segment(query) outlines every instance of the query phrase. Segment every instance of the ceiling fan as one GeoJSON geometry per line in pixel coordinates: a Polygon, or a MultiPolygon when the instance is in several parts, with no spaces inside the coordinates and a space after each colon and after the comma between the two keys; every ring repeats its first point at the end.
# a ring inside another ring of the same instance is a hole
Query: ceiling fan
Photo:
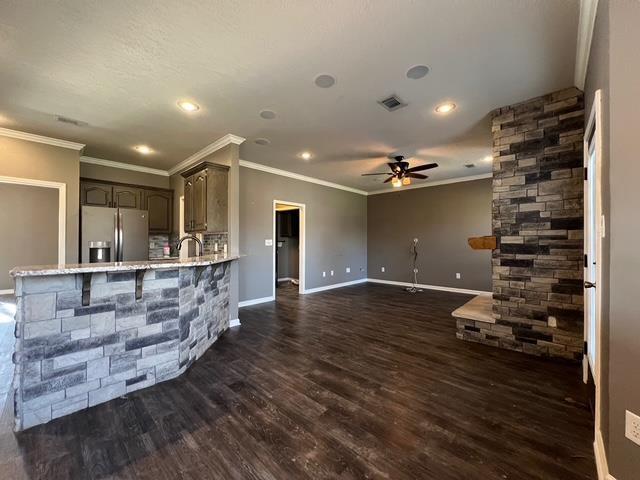
{"type": "Polygon", "coordinates": [[[399,187],[402,185],[410,185],[411,182],[410,178],[421,179],[425,179],[429,176],[415,172],[417,172],[438,167],[437,163],[426,164],[409,168],[409,162],[405,161],[405,157],[401,155],[396,155],[398,156],[388,157],[396,161],[387,163],[391,170],[391,172],[385,173],[375,173],[361,174],[364,176],[387,175],[389,177],[382,183],[387,183],[391,182],[394,187],[399,187]]]}

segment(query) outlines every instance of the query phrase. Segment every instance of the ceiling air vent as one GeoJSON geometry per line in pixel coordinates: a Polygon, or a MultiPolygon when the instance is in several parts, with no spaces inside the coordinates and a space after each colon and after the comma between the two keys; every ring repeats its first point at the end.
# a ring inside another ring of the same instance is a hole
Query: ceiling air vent
{"type": "Polygon", "coordinates": [[[464,165],[466,168],[474,168],[475,166],[476,165],[472,163],[469,163],[464,165]]]}
{"type": "Polygon", "coordinates": [[[392,95],[377,102],[389,111],[394,111],[403,107],[407,105],[407,104],[403,102],[400,98],[395,95],[392,95]]]}
{"type": "Polygon", "coordinates": [[[87,126],[88,124],[89,123],[67,117],[61,116],[57,116],[56,119],[60,122],[69,124],[74,125],[80,127],[87,126]]]}

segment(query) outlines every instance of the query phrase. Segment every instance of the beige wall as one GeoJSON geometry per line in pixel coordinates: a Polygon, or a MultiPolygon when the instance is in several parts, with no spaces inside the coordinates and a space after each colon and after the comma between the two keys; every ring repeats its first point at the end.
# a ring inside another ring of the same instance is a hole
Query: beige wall
{"type": "Polygon", "coordinates": [[[78,261],[79,195],[79,161],[80,153],[75,150],[7,137],[0,136],[0,175],[66,183],[66,202],[67,206],[66,217],[66,262],[71,264],[78,261]]]}
{"type": "Polygon", "coordinates": [[[247,168],[241,166],[240,189],[240,252],[244,255],[240,260],[240,300],[244,301],[271,296],[273,292],[273,247],[265,245],[265,239],[273,239],[273,200],[279,200],[305,204],[305,218],[306,230],[305,245],[306,251],[305,288],[309,289],[366,278],[367,246],[367,197],[362,195],[247,168]],[[334,276],[330,277],[330,270],[334,270],[334,276]],[[350,273],[346,273],[346,267],[350,267],[350,273]],[[322,271],[326,271],[326,277],[322,277],[322,271]]]}
{"type": "Polygon", "coordinates": [[[410,250],[413,239],[418,238],[418,282],[424,284],[487,291],[491,291],[491,251],[473,251],[466,242],[470,236],[491,235],[492,178],[423,188],[402,190],[390,193],[367,196],[367,249],[369,277],[384,280],[412,282],[412,257],[410,250]],[[456,279],[456,273],[461,273],[461,279],[456,279]],[[385,267],[385,273],[381,272],[381,267],[385,267]]]}
{"type": "Polygon", "coordinates": [[[5,183],[0,183],[0,197],[1,201],[0,216],[0,224],[3,229],[2,249],[0,251],[0,290],[10,290],[14,288],[14,282],[8,272],[16,266],[54,264],[58,262],[58,246],[59,190],[55,188],[40,187],[5,183]]]}
{"type": "Polygon", "coordinates": [[[106,181],[163,188],[170,188],[170,180],[169,176],[158,175],[130,170],[91,164],[80,162],[80,176],[83,178],[88,178],[106,181]]]}

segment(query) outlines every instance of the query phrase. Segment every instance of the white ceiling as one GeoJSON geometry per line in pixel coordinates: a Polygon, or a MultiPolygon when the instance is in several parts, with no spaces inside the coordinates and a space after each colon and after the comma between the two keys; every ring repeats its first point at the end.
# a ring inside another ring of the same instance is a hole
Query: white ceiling
{"type": "Polygon", "coordinates": [[[241,148],[242,159],[365,190],[379,190],[382,177],[363,177],[359,174],[385,170],[385,154],[400,153],[415,157],[410,164],[437,161],[441,167],[428,172],[432,181],[490,172],[490,164],[480,160],[492,151],[488,115],[492,109],[572,85],[580,0],[433,0],[429,1],[387,0],[236,0],[161,2],[146,0],[68,0],[57,2],[34,0],[0,0],[0,126],[87,144],[85,155],[166,170],[228,132],[248,138],[241,148]],[[410,105],[390,113],[375,102],[393,92],[410,105]],[[432,71],[422,80],[407,79],[404,72],[415,64],[427,64],[432,71]],[[193,99],[203,107],[197,114],[187,115],[176,107],[177,100],[193,99]],[[335,75],[337,83],[330,89],[317,88],[312,80],[321,72],[335,75]],[[434,107],[444,100],[453,100],[459,107],[446,117],[435,114],[434,107]],[[135,144],[149,144],[157,153],[144,157],[131,149],[135,144]],[[56,122],[56,114],[89,123],[81,127],[56,122]],[[258,114],[262,108],[277,112],[276,120],[264,120],[258,114]],[[309,162],[296,157],[304,149],[315,155],[309,162]],[[263,147],[253,142],[263,136],[272,142],[263,147]],[[474,169],[465,168],[464,163],[477,163],[474,169]]]}

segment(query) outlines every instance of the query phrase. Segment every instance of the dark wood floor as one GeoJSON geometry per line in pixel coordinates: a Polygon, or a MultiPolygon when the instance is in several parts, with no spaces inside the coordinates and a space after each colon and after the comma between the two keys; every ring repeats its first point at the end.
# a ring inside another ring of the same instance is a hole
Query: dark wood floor
{"type": "Polygon", "coordinates": [[[369,478],[406,479],[596,479],[591,441],[592,423],[585,403],[578,367],[459,341],[450,312],[470,298],[464,295],[430,291],[412,295],[393,287],[368,284],[304,296],[279,288],[278,302],[241,309],[242,327],[227,332],[183,377],[15,435],[11,431],[6,408],[0,424],[0,479],[28,478],[275,479],[369,478]]]}

